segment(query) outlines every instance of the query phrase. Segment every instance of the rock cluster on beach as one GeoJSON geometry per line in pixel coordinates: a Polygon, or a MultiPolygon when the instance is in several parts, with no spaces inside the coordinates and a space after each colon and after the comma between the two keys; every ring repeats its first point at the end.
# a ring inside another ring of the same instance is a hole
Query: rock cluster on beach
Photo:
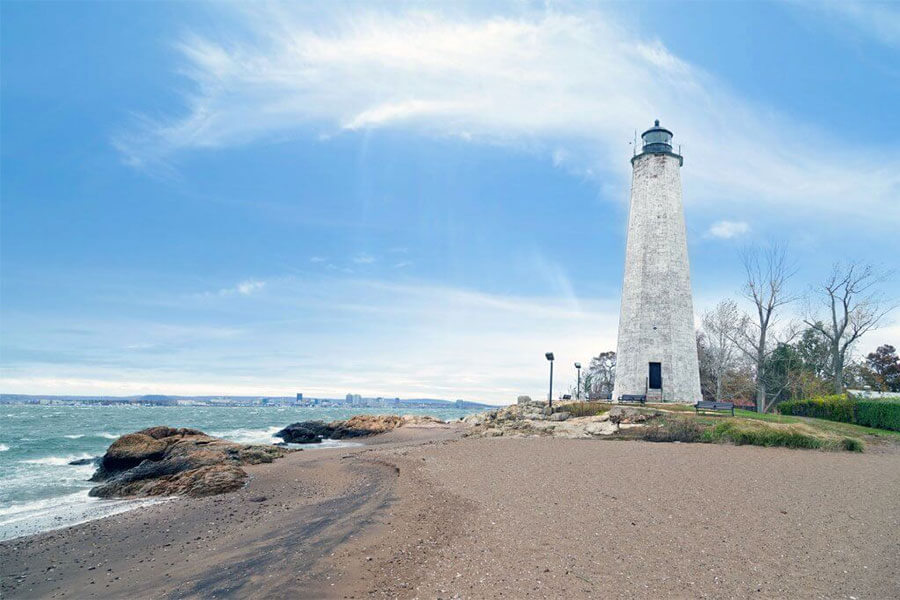
{"type": "Polygon", "coordinates": [[[547,402],[533,400],[527,396],[519,396],[517,404],[494,410],[464,417],[463,422],[471,428],[468,435],[487,437],[508,437],[549,436],[571,438],[588,438],[613,434],[624,428],[639,426],[653,416],[631,407],[613,406],[610,410],[599,415],[583,417],[574,417],[567,411],[554,412],[547,402]]]}
{"type": "Polygon", "coordinates": [[[90,495],[101,498],[170,495],[207,496],[236,490],[243,486],[248,476],[241,465],[268,463],[289,451],[275,446],[250,445],[240,444],[213,437],[195,429],[158,426],[122,436],[114,442],[100,460],[98,469],[90,480],[103,483],[90,490],[90,495]]]}
{"type": "Polygon", "coordinates": [[[395,415],[357,415],[345,420],[340,420],[327,423],[323,421],[307,421],[291,424],[274,435],[289,443],[319,443],[324,439],[344,439],[370,436],[387,432],[402,426],[419,425],[444,424],[441,420],[430,416],[408,415],[401,416],[395,415]]]}

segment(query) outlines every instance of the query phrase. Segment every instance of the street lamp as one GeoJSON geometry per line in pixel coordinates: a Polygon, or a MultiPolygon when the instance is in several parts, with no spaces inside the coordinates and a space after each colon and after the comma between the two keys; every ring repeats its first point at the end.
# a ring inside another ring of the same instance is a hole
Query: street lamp
{"type": "Polygon", "coordinates": [[[549,388],[548,405],[552,410],[552,400],[553,378],[553,366],[554,356],[553,352],[548,352],[544,354],[546,358],[550,363],[550,379],[549,388]]]}
{"type": "Polygon", "coordinates": [[[577,377],[576,400],[580,401],[580,390],[581,392],[580,383],[580,375],[581,363],[577,361],[574,365],[577,370],[578,377],[577,377]]]}

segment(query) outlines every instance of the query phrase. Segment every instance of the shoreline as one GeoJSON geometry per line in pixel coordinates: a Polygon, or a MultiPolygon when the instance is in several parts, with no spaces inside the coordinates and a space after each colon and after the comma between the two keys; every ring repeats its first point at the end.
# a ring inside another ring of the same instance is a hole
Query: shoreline
{"type": "MultiPolygon", "coordinates": [[[[36,535],[97,520],[153,504],[175,500],[179,496],[164,496],[153,498],[129,498],[113,499],[90,497],[87,492],[98,483],[88,484],[88,478],[84,478],[84,486],[77,491],[26,501],[14,502],[0,510],[0,542],[14,540],[24,536],[36,535]],[[28,521],[24,528],[15,524],[23,521],[28,521]]],[[[362,442],[326,439],[319,443],[302,444],[280,443],[284,448],[303,450],[320,450],[362,446],[362,442]]],[[[89,476],[98,468],[93,462],[89,465],[73,465],[70,460],[83,459],[96,460],[97,456],[81,455],[47,456],[36,462],[60,462],[59,466],[80,468],[89,476]]],[[[235,443],[256,443],[251,441],[238,441],[235,443]]],[[[27,464],[36,460],[26,460],[27,464]]]]}
{"type": "Polygon", "coordinates": [[[82,491],[21,504],[10,506],[2,516],[0,524],[0,542],[12,542],[24,537],[44,534],[102,519],[155,504],[176,500],[176,497],[105,499],[88,496],[89,488],[82,491]],[[21,527],[16,524],[25,521],[25,526],[21,527]],[[10,533],[15,533],[9,537],[3,537],[10,533]]]}
{"type": "Polygon", "coordinates": [[[247,466],[249,484],[232,493],[199,498],[180,498],[60,529],[0,542],[0,597],[99,597],[137,594],[167,597],[171,594],[201,596],[235,593],[242,586],[290,560],[291,566],[266,589],[292,588],[301,583],[306,587],[329,583],[327,574],[318,579],[313,570],[323,554],[378,520],[378,515],[391,500],[397,473],[391,465],[364,456],[373,449],[401,447],[460,436],[460,426],[405,427],[350,446],[328,447],[316,452],[294,452],[272,463],[247,466]],[[219,587],[221,569],[229,572],[254,575],[239,582],[227,577],[219,587]],[[159,564],[172,568],[170,573],[160,573],[159,564]],[[188,559],[169,562],[169,556],[188,559]],[[297,571],[310,572],[298,579],[297,571]]]}
{"type": "Polygon", "coordinates": [[[411,597],[746,597],[895,597],[900,576],[900,522],[900,454],[851,454],[741,446],[552,438],[466,438],[461,424],[438,427],[405,427],[368,439],[363,447],[294,453],[270,464],[247,467],[251,482],[238,492],[153,506],[53,532],[0,543],[0,571],[4,596],[66,598],[123,596],[184,597],[235,596],[257,598],[286,595],[314,598],[411,597]]]}

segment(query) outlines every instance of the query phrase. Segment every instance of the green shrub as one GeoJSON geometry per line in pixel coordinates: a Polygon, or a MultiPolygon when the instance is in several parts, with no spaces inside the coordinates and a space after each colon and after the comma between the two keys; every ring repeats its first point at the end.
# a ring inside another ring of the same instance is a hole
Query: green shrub
{"type": "Polygon", "coordinates": [[[855,400],[855,422],[860,425],[877,428],[896,431],[900,431],[900,401],[890,400],[855,400]]]}
{"type": "Polygon", "coordinates": [[[850,398],[845,395],[834,395],[817,398],[782,402],[777,406],[779,413],[786,415],[803,416],[856,424],[871,427],[896,431],[900,431],[900,401],[891,399],[881,400],[875,400],[850,398]]]}
{"type": "Polygon", "coordinates": [[[804,400],[796,400],[783,402],[778,405],[778,411],[782,414],[810,417],[850,423],[854,423],[854,407],[855,401],[844,395],[833,395],[804,400]]]}
{"type": "Polygon", "coordinates": [[[840,444],[842,449],[847,451],[858,452],[863,452],[864,445],[862,441],[858,439],[849,437],[846,437],[841,440],[840,444]]]}

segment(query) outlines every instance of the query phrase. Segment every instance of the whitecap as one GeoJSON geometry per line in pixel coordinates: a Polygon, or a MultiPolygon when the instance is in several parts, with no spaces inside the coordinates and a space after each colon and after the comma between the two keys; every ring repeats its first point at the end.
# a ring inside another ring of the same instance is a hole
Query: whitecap
{"type": "Polygon", "coordinates": [[[0,443],[0,452],[7,451],[11,448],[8,445],[0,443]]]}
{"type": "Polygon", "coordinates": [[[274,434],[283,428],[280,426],[274,426],[264,429],[249,429],[243,428],[228,430],[210,432],[210,435],[232,441],[237,443],[250,444],[271,444],[280,443],[282,439],[274,437],[274,434]]]}
{"type": "Polygon", "coordinates": [[[35,459],[28,459],[21,461],[22,463],[50,466],[70,466],[69,463],[76,460],[81,460],[93,458],[90,454],[80,454],[79,455],[57,456],[52,456],[35,459]]]}
{"type": "Polygon", "coordinates": [[[117,439],[121,436],[118,435],[106,432],[101,432],[97,434],[95,434],[95,437],[100,437],[108,439],[117,439]]]}
{"type": "Polygon", "coordinates": [[[70,439],[78,439],[84,437],[85,434],[73,434],[71,435],[64,435],[63,437],[70,439]]]}

